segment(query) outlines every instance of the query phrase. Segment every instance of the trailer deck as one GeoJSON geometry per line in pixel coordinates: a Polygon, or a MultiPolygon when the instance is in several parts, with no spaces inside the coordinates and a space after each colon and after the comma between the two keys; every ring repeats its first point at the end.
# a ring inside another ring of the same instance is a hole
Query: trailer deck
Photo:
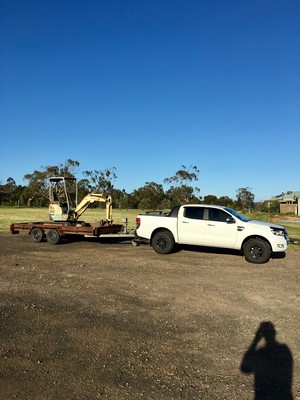
{"type": "Polygon", "coordinates": [[[21,230],[27,232],[35,242],[40,242],[46,239],[51,244],[58,244],[61,238],[66,237],[66,238],[70,235],[85,236],[85,235],[98,237],[102,235],[111,234],[116,234],[125,233],[124,230],[125,226],[121,224],[104,224],[101,222],[92,223],[66,221],[64,222],[37,222],[17,223],[11,224],[10,228],[11,234],[19,234],[21,230]]]}

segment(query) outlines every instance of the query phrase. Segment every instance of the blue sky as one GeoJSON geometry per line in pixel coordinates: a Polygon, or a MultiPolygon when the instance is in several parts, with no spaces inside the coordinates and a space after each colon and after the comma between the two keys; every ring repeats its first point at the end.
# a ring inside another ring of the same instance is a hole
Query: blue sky
{"type": "Polygon", "coordinates": [[[257,201],[288,190],[299,190],[300,110],[300,2],[296,0],[211,0],[109,0],[66,1],[62,0],[2,0],[0,4],[0,130],[1,138],[0,161],[0,182],[12,176],[18,184],[25,184],[24,175],[44,166],[61,164],[68,159],[78,160],[82,171],[115,167],[118,178],[114,186],[129,191],[142,186],[148,181],[163,183],[164,178],[172,176],[181,165],[196,165],[200,170],[198,185],[202,196],[210,194],[234,198],[239,187],[250,187],[257,201]]]}

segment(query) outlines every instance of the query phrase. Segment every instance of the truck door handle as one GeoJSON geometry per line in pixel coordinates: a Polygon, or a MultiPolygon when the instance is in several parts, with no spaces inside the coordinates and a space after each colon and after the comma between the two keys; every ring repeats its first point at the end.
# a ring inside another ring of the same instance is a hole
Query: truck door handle
{"type": "Polygon", "coordinates": [[[190,223],[186,221],[182,221],[183,224],[188,224],[190,223]]]}
{"type": "Polygon", "coordinates": [[[208,224],[208,226],[216,226],[213,224],[208,224]]]}

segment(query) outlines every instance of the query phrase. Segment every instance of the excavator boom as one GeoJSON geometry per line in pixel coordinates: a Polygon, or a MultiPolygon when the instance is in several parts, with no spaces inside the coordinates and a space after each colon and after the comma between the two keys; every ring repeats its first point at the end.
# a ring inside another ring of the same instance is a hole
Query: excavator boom
{"type": "Polygon", "coordinates": [[[74,210],[74,214],[73,219],[76,220],[82,215],[89,206],[91,204],[97,201],[98,202],[105,202],[106,204],[106,218],[110,223],[112,220],[112,199],[110,195],[107,196],[102,194],[96,194],[92,193],[85,196],[74,210]]]}

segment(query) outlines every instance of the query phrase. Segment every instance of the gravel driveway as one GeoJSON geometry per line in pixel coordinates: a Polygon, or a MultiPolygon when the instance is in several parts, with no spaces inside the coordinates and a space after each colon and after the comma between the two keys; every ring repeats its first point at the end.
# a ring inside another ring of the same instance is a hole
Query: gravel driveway
{"type": "Polygon", "coordinates": [[[0,236],[0,319],[1,356],[0,361],[0,391],[3,399],[45,400],[140,399],[166,399],[241,400],[256,399],[300,400],[300,394],[300,293],[300,253],[289,249],[285,258],[277,258],[264,265],[249,264],[237,253],[188,248],[166,256],[158,255],[148,246],[133,247],[129,241],[106,239],[99,241],[92,239],[52,246],[47,243],[35,243],[26,235],[4,235],[0,236]],[[258,353],[258,348],[266,343],[261,339],[257,346],[251,345],[260,324],[268,320],[276,330],[275,341],[258,353]],[[241,367],[247,358],[248,368],[241,367]]]}

